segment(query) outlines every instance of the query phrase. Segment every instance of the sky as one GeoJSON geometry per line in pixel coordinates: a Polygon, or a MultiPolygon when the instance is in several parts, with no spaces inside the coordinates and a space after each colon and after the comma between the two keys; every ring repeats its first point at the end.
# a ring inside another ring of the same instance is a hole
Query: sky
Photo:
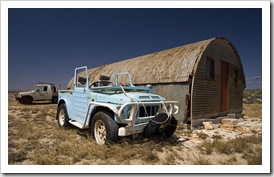
{"type": "Polygon", "coordinates": [[[227,38],[236,48],[241,58],[247,82],[247,89],[258,88],[262,88],[261,79],[248,79],[262,75],[262,8],[162,8],[126,8],[122,9],[116,8],[8,8],[8,90],[26,90],[34,87],[34,83],[40,81],[57,83],[57,87],[60,83],[62,89],[66,89],[68,81],[73,77],[75,67],[84,66],[91,68],[172,48],[220,36],[227,38]]]}

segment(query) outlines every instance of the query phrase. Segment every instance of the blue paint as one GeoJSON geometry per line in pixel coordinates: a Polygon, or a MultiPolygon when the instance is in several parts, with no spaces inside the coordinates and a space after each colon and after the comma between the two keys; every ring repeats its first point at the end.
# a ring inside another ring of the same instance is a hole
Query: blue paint
{"type": "MultiPolygon", "coordinates": [[[[149,84],[147,87],[135,87],[132,82],[130,74],[126,72],[124,73],[117,73],[115,76],[115,85],[111,86],[105,86],[95,87],[89,88],[89,83],[88,79],[87,66],[81,67],[75,69],[74,78],[74,85],[72,93],[59,93],[58,104],[61,100],[65,102],[67,107],[69,119],[76,121],[83,124],[86,116],[86,112],[88,111],[88,116],[86,123],[87,127],[89,124],[91,114],[97,106],[96,104],[103,103],[105,107],[109,108],[111,110],[119,110],[121,107],[123,105],[130,102],[156,102],[165,101],[166,99],[158,95],[149,93],[149,91],[153,90],[149,84]],[[84,69],[86,76],[86,83],[85,87],[78,87],[77,79],[77,74],[84,69]],[[117,85],[118,81],[118,75],[127,75],[130,81],[130,85],[121,87],[117,85]],[[88,108],[88,104],[92,102],[96,105],[91,105],[89,111],[88,108]]],[[[149,105],[147,113],[150,115],[156,114],[156,109],[155,105],[152,109],[152,105],[149,105]]],[[[127,106],[122,114],[125,119],[129,118],[128,112],[131,108],[131,106],[127,106]]],[[[124,123],[119,120],[117,113],[114,112],[114,120],[118,123],[124,123]]],[[[149,120],[137,120],[136,123],[147,122],[149,120]]],[[[139,111],[136,116],[139,117],[141,113],[139,111]]],[[[143,105],[139,105],[138,108],[143,107],[143,105]]]]}

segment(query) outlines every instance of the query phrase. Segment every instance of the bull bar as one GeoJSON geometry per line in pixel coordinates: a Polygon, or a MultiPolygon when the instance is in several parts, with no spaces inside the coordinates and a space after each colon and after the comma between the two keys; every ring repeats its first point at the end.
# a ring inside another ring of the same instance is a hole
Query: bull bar
{"type": "Polygon", "coordinates": [[[119,128],[118,133],[119,136],[126,136],[135,134],[143,132],[144,129],[148,122],[143,123],[135,124],[136,120],[150,120],[150,119],[155,117],[155,115],[151,116],[147,115],[143,117],[137,117],[138,107],[141,106],[145,107],[151,105],[157,105],[161,106],[161,110],[159,111],[165,112],[169,115],[174,115],[178,113],[179,109],[179,107],[175,104],[178,104],[178,101],[160,101],[156,102],[133,102],[127,103],[121,106],[116,112],[120,121],[128,124],[127,126],[119,128]],[[129,106],[131,107],[129,117],[126,119],[124,118],[123,113],[126,107],[127,107],[129,106]]]}

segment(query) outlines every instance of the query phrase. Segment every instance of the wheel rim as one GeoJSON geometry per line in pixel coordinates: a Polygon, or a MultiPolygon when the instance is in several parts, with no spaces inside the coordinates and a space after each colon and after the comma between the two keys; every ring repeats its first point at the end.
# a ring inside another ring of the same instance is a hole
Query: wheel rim
{"type": "Polygon", "coordinates": [[[65,121],[65,113],[63,109],[61,109],[59,113],[59,122],[61,126],[63,126],[65,121]]]}
{"type": "Polygon", "coordinates": [[[94,134],[96,142],[101,145],[101,144],[105,144],[106,138],[106,128],[104,123],[100,120],[96,121],[96,122],[94,126],[94,134]]]}

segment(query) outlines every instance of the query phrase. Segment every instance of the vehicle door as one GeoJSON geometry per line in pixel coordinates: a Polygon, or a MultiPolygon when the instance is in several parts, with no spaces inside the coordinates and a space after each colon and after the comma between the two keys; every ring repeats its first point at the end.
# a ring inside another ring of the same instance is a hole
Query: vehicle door
{"type": "Polygon", "coordinates": [[[77,122],[83,123],[85,118],[87,109],[88,101],[90,97],[90,91],[88,87],[87,68],[85,67],[79,67],[81,68],[76,68],[75,72],[74,81],[74,90],[72,94],[73,100],[73,106],[74,114],[73,112],[74,118],[77,122]]]}
{"type": "Polygon", "coordinates": [[[48,89],[51,89],[47,87],[49,86],[37,86],[35,91],[34,94],[34,100],[46,100],[51,99],[51,94],[49,94],[48,89]]]}

